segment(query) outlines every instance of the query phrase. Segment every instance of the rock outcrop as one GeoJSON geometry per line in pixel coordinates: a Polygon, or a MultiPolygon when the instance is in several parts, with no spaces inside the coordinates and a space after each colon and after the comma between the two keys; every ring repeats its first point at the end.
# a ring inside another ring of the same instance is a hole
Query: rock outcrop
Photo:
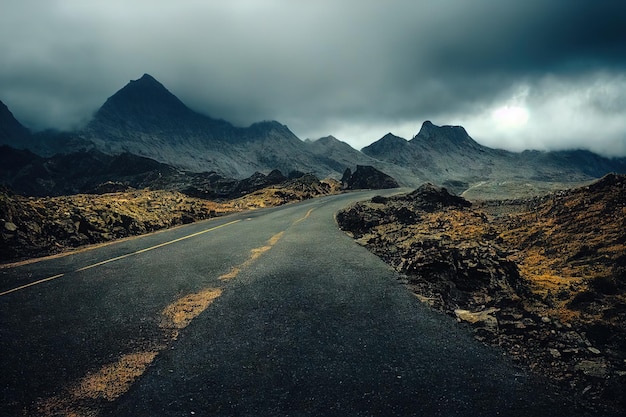
{"type": "Polygon", "coordinates": [[[419,299],[471,326],[479,340],[500,346],[513,358],[567,388],[597,410],[625,411],[626,403],[622,394],[626,387],[626,175],[610,175],[586,187],[554,193],[545,197],[522,200],[492,201],[474,204],[431,185],[425,185],[411,193],[390,198],[376,197],[369,201],[355,204],[338,213],[337,220],[341,228],[353,235],[358,241],[391,265],[405,277],[406,283],[419,299]]]}
{"type": "Polygon", "coordinates": [[[431,184],[425,184],[409,194],[387,198],[377,197],[366,203],[357,203],[339,212],[336,217],[339,225],[406,276],[410,285],[425,297],[436,297],[438,306],[451,312],[459,305],[470,307],[484,304],[486,300],[508,303],[519,299],[518,292],[527,293],[529,289],[520,277],[515,264],[508,260],[506,251],[500,246],[469,239],[455,234],[452,230],[459,218],[446,218],[445,214],[457,212],[469,222],[475,223],[479,227],[487,221],[484,217],[471,215],[468,209],[472,203],[431,184]]]}
{"type": "Polygon", "coordinates": [[[235,210],[231,207],[224,206],[209,201],[189,198],[180,193],[160,191],[132,191],[128,192],[100,195],[80,195],[44,198],[26,198],[5,193],[0,194],[0,261],[16,260],[59,253],[72,248],[140,234],[208,218],[235,210]]]}
{"type": "Polygon", "coordinates": [[[349,190],[366,189],[381,189],[398,188],[399,185],[395,179],[371,166],[361,165],[357,165],[356,169],[353,173],[348,167],[344,173],[341,181],[344,188],[349,190]]]}
{"type": "Polygon", "coordinates": [[[331,180],[321,181],[309,174],[268,186],[266,184],[284,179],[281,173],[275,172],[267,176],[261,174],[254,177],[248,185],[252,191],[240,197],[219,202],[196,198],[174,191],[128,189],[124,184],[112,182],[102,184],[94,190],[95,194],[82,194],[67,196],[35,198],[14,195],[8,189],[0,187],[0,262],[12,261],[58,253],[85,245],[99,243],[167,228],[233,212],[261,207],[269,207],[340,192],[339,182],[331,180]]]}

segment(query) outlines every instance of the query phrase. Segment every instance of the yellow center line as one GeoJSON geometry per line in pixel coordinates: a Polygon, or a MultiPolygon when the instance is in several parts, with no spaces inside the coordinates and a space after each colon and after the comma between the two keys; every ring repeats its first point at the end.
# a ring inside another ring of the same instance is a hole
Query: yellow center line
{"type": "Polygon", "coordinates": [[[311,208],[305,215],[305,216],[297,220],[293,223],[294,225],[299,223],[303,221],[309,217],[313,210],[315,210],[315,208],[311,208]]]}
{"type": "Polygon", "coordinates": [[[251,250],[249,258],[240,265],[232,268],[231,271],[218,277],[219,280],[226,281],[235,278],[244,269],[248,267],[257,259],[263,254],[269,250],[283,237],[284,231],[282,231],[274,235],[267,241],[267,245],[257,248],[251,250]]]}
{"type": "MultiPolygon", "coordinates": [[[[77,269],[72,272],[79,272],[132,256],[150,251],[159,248],[175,243],[213,231],[239,222],[242,220],[235,220],[221,225],[188,235],[169,241],[150,247],[146,248],[130,253],[106,260],[87,266],[77,269]]],[[[0,296],[2,296],[25,289],[29,287],[53,280],[64,276],[66,274],[63,273],[20,286],[0,293],[0,296]]]]}

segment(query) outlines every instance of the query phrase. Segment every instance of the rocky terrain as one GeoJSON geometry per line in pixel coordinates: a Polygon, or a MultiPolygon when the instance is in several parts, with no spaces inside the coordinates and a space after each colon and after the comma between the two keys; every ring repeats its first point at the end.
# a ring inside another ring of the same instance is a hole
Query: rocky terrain
{"type": "Polygon", "coordinates": [[[286,179],[278,184],[267,185],[267,177],[261,174],[256,176],[256,184],[244,184],[254,191],[239,197],[219,202],[191,197],[176,191],[151,190],[147,189],[140,190],[130,189],[115,183],[105,183],[100,186],[101,194],[82,194],[52,197],[25,197],[13,194],[7,189],[0,190],[0,262],[14,261],[58,253],[86,245],[106,242],[116,239],[137,235],[247,209],[276,206],[319,196],[340,192],[342,186],[337,181],[331,180],[320,181],[312,175],[304,175],[294,179],[286,179]],[[120,186],[125,190],[120,192],[120,186]]]}
{"type": "Polygon", "coordinates": [[[273,170],[266,175],[257,171],[249,177],[240,180],[223,176],[215,172],[196,172],[184,171],[152,159],[128,153],[109,155],[94,149],[56,155],[49,157],[41,157],[27,150],[20,150],[5,146],[0,146],[0,183],[19,195],[40,197],[69,195],[82,193],[97,194],[147,188],[154,190],[177,191],[191,197],[221,200],[237,198],[268,186],[275,185],[304,176],[303,172],[292,171],[286,176],[278,170],[273,170]]]}
{"type": "Polygon", "coordinates": [[[349,190],[368,189],[385,189],[398,188],[399,184],[395,179],[371,166],[363,165],[357,165],[356,169],[353,173],[350,168],[346,168],[342,177],[341,181],[344,188],[349,190]]]}
{"type": "Polygon", "coordinates": [[[336,216],[340,227],[403,274],[407,285],[419,299],[471,326],[477,339],[500,347],[516,361],[571,391],[573,396],[599,412],[626,413],[626,289],[626,176],[609,175],[588,186],[528,199],[476,202],[472,203],[428,183],[409,194],[388,198],[379,197],[350,206],[336,216]]]}

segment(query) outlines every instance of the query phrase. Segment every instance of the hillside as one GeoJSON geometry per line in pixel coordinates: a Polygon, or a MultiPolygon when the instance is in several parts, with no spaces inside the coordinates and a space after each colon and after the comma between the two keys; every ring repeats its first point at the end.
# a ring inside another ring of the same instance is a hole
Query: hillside
{"type": "Polygon", "coordinates": [[[502,347],[512,358],[571,390],[596,409],[626,409],[623,394],[626,386],[626,176],[609,175],[588,186],[531,199],[472,203],[435,186],[425,185],[408,194],[391,198],[377,198],[348,207],[336,216],[341,228],[351,233],[358,241],[406,276],[406,284],[421,300],[473,326],[477,339],[502,347]]]}
{"type": "Polygon", "coordinates": [[[83,193],[96,194],[124,191],[131,189],[148,189],[180,192],[191,197],[218,200],[237,198],[265,187],[282,183],[305,175],[304,173],[293,171],[284,175],[277,169],[266,174],[256,172],[249,177],[242,179],[227,178],[215,172],[196,172],[184,171],[152,159],[128,153],[109,155],[94,149],[55,155],[51,157],[41,157],[27,150],[19,150],[0,145],[0,183],[7,187],[16,194],[36,197],[70,195],[83,193]]]}
{"type": "Polygon", "coordinates": [[[13,195],[0,189],[0,263],[60,253],[86,245],[101,243],[151,232],[235,212],[263,207],[272,207],[316,197],[340,192],[340,184],[334,181],[320,181],[310,174],[291,180],[285,179],[280,183],[258,188],[250,187],[253,191],[247,192],[241,197],[221,202],[191,197],[175,191],[149,190],[127,190],[123,192],[109,192],[101,194],[80,194],[68,196],[29,198],[13,195]]]}

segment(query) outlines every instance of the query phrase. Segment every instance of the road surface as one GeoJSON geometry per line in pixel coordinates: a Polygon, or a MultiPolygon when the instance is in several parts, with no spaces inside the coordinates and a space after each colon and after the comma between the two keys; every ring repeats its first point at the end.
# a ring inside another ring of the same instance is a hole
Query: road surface
{"type": "Polygon", "coordinates": [[[514,367],[501,352],[476,342],[468,329],[421,304],[401,283],[396,272],[336,228],[334,213],[351,202],[381,193],[365,192],[315,199],[298,204],[231,215],[30,264],[0,269],[0,415],[149,416],[527,416],[586,415],[544,384],[514,367]]]}

